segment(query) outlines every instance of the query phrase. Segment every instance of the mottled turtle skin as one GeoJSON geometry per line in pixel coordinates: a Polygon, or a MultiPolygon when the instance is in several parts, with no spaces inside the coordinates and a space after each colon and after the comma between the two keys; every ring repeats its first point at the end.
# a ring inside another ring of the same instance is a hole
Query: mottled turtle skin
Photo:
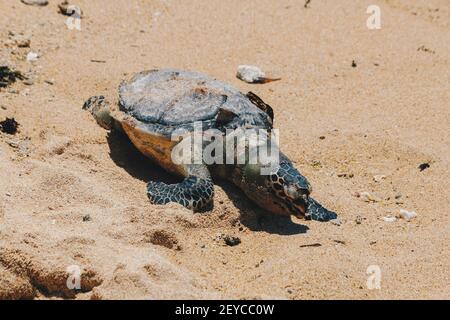
{"type": "Polygon", "coordinates": [[[142,71],[119,86],[119,96],[118,103],[111,104],[102,96],[93,96],[85,102],[83,109],[90,111],[100,126],[110,130],[118,130],[124,132],[138,149],[167,171],[184,178],[182,182],[170,185],[156,181],[150,181],[147,186],[147,193],[151,202],[155,204],[178,203],[195,211],[203,210],[212,204],[214,193],[213,178],[227,179],[236,185],[252,200],[261,207],[273,213],[284,215],[292,215],[320,221],[327,221],[338,217],[335,213],[324,208],[310,196],[311,187],[307,179],[298,172],[288,158],[281,153],[279,165],[270,175],[261,175],[262,164],[251,164],[247,162],[240,164],[208,164],[204,163],[188,164],[175,164],[172,160],[172,151],[180,141],[171,138],[175,136],[188,137],[194,130],[194,123],[201,121],[203,132],[209,129],[214,129],[224,136],[227,130],[242,129],[265,129],[269,137],[273,124],[273,109],[252,92],[244,94],[231,86],[197,72],[169,69],[142,71]]]}

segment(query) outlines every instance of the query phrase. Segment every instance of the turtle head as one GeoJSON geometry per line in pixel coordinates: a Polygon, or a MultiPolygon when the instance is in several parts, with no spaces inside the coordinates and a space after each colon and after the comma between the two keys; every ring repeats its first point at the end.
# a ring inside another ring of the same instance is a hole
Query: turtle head
{"type": "Polygon", "coordinates": [[[99,125],[107,130],[111,130],[114,122],[110,114],[109,104],[106,100],[104,96],[93,96],[86,101],[83,106],[83,110],[87,110],[92,114],[99,125]]]}
{"type": "Polygon", "coordinates": [[[311,191],[311,186],[305,177],[298,172],[292,164],[291,162],[283,161],[267,178],[267,186],[272,195],[272,200],[276,209],[278,207],[288,215],[293,215],[299,218],[301,217],[305,217],[308,206],[309,198],[311,191]]]}
{"type": "Polygon", "coordinates": [[[262,207],[270,212],[286,216],[294,215],[299,218],[305,218],[309,203],[309,196],[311,192],[311,187],[306,178],[297,171],[290,161],[286,160],[282,160],[282,162],[272,171],[270,175],[261,175],[260,167],[252,165],[247,165],[245,171],[245,177],[251,181],[252,185],[248,195],[256,201],[262,207]]]}

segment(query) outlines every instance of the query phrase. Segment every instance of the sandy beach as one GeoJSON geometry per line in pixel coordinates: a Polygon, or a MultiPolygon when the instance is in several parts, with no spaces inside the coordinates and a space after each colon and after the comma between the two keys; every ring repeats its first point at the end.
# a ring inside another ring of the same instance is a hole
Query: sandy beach
{"type": "Polygon", "coordinates": [[[305,8],[304,1],[290,0],[208,1],[192,0],[70,1],[83,10],[79,28],[68,28],[67,17],[58,11],[59,0],[49,0],[46,6],[27,5],[18,0],[0,1],[0,63],[24,76],[0,87],[0,121],[13,117],[19,124],[17,134],[0,133],[0,299],[446,299],[450,299],[450,84],[450,0],[357,0],[312,0],[305,8]],[[171,181],[172,177],[139,153],[124,136],[103,130],[82,107],[88,97],[100,94],[116,100],[118,85],[138,71],[168,67],[202,72],[244,91],[253,91],[273,107],[275,115],[274,127],[280,129],[280,148],[313,185],[313,197],[338,214],[342,225],[274,216],[255,206],[238,188],[224,181],[215,181],[214,208],[204,213],[194,213],[177,204],[151,205],[145,192],[148,180],[171,181]],[[238,65],[255,65],[281,80],[264,84],[249,84],[235,78],[238,65]],[[378,5],[381,13],[380,29],[368,29],[369,5],[378,5]],[[219,235],[239,236],[241,244],[228,247],[219,235]],[[72,290],[67,281],[78,272],[81,290],[72,290]],[[418,214],[408,221],[400,216],[401,209],[418,214]],[[378,274],[378,287],[369,286],[374,269],[378,274]]]}

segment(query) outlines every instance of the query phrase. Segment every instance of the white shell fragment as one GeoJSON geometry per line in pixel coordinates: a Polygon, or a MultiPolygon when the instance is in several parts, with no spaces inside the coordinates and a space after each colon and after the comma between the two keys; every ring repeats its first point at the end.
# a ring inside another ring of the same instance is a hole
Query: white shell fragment
{"type": "Polygon", "coordinates": [[[374,196],[368,192],[361,192],[360,195],[360,197],[363,201],[368,202],[379,202],[380,200],[380,199],[374,196]]]}
{"type": "Polygon", "coordinates": [[[236,73],[237,78],[245,82],[250,83],[265,83],[273,81],[280,80],[279,78],[270,78],[266,77],[266,74],[259,67],[250,65],[240,65],[238,66],[237,75],[236,73]]]}
{"type": "Polygon", "coordinates": [[[340,219],[336,218],[337,219],[333,219],[328,222],[332,223],[334,225],[339,226],[343,223],[342,222],[340,219]]]}
{"type": "Polygon", "coordinates": [[[408,221],[417,216],[417,213],[413,211],[410,212],[406,210],[402,209],[400,209],[400,217],[408,221]]]}
{"type": "Polygon", "coordinates": [[[34,52],[32,52],[32,51],[28,53],[26,59],[26,60],[30,62],[35,61],[37,60],[39,56],[38,53],[34,52]]]}
{"type": "Polygon", "coordinates": [[[398,219],[396,217],[392,216],[387,216],[383,217],[383,220],[386,222],[394,222],[398,219]]]}
{"type": "Polygon", "coordinates": [[[374,175],[373,177],[373,180],[376,182],[380,182],[387,177],[385,176],[387,175],[383,175],[382,174],[378,175],[374,175]]]}

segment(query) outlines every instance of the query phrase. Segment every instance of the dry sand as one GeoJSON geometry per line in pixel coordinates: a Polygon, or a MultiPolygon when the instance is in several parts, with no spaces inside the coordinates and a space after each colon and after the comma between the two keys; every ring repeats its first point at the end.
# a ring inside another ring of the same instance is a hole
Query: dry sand
{"type": "Polygon", "coordinates": [[[382,26],[379,31],[366,28],[367,7],[375,1],[312,0],[307,9],[300,0],[206,1],[157,0],[103,1],[76,0],[84,12],[80,31],[68,29],[57,9],[58,1],[50,0],[47,7],[26,6],[18,0],[0,1],[0,58],[33,78],[32,86],[19,81],[0,91],[0,120],[12,116],[21,124],[17,135],[0,134],[0,298],[153,299],[205,298],[358,299],[450,298],[449,149],[450,110],[449,83],[450,42],[450,2],[446,0],[409,1],[393,0],[376,1],[381,8],[382,26]],[[170,67],[200,71],[232,84],[243,91],[253,90],[275,108],[275,126],[281,129],[281,147],[313,185],[315,198],[340,214],[343,225],[274,217],[255,207],[237,188],[218,181],[213,211],[197,215],[177,205],[157,206],[150,204],[145,193],[146,180],[171,178],[138,153],[123,137],[108,134],[80,107],[89,96],[103,93],[113,98],[120,81],[141,70],[170,67]],[[249,85],[234,78],[239,64],[255,64],[283,80],[263,85],[249,85]],[[368,290],[366,269],[372,264],[381,267],[381,289],[368,290]],[[67,289],[68,266],[81,267],[81,293],[67,289]],[[401,208],[417,212],[418,216],[410,221],[384,222],[383,217],[397,214],[401,208]],[[31,48],[18,48],[9,40],[8,32],[30,36],[31,48]],[[222,233],[241,237],[242,244],[229,248],[213,238],[222,233]],[[380,200],[371,204],[353,195],[366,190],[380,200]],[[35,63],[24,60],[30,50],[41,55],[35,63]],[[420,173],[418,165],[428,161],[432,166],[420,173]],[[375,183],[373,175],[387,176],[375,183]]]}

